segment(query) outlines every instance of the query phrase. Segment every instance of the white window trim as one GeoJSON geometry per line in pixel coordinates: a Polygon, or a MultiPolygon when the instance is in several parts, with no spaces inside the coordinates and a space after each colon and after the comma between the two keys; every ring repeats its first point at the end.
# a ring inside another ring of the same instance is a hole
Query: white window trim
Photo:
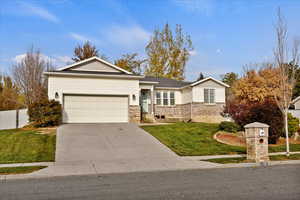
{"type": "Polygon", "coordinates": [[[176,96],[175,91],[161,90],[163,91],[155,91],[155,104],[159,106],[176,106],[176,96]],[[163,93],[167,92],[165,93],[167,93],[168,104],[166,105],[164,105],[164,100],[163,93]],[[159,92],[161,96],[160,100],[161,98],[161,104],[157,104],[157,100],[156,93],[158,93],[159,92]],[[171,101],[170,94],[172,92],[174,92],[174,105],[171,105],[171,101]]]}
{"type": "Polygon", "coordinates": [[[163,91],[162,94],[163,94],[162,97],[163,100],[162,105],[165,106],[169,106],[170,102],[169,101],[169,92],[167,91],[163,91]],[[166,105],[164,102],[164,101],[166,98],[168,102],[166,105]],[[167,98],[164,97],[165,92],[167,94],[167,98]]]}
{"type": "Polygon", "coordinates": [[[216,105],[216,88],[206,87],[203,89],[203,101],[205,105],[216,105]],[[214,89],[212,90],[214,90],[214,101],[212,104],[210,101],[210,90],[214,89]],[[210,102],[207,102],[209,103],[205,102],[205,89],[208,89],[209,93],[208,91],[208,101],[210,102]]]}
{"type": "Polygon", "coordinates": [[[162,95],[161,91],[155,91],[155,103],[156,105],[160,105],[161,106],[163,102],[162,103],[162,99],[163,99],[161,95],[162,95]],[[160,104],[157,104],[157,99],[160,99],[160,104]],[[157,98],[157,93],[161,94],[160,95],[160,98],[157,98]]]}

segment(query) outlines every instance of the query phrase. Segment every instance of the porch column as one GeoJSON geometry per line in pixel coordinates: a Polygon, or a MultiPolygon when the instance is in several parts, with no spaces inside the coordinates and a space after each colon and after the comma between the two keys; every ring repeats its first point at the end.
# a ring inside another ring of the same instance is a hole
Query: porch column
{"type": "Polygon", "coordinates": [[[154,112],[154,93],[153,95],[154,91],[153,86],[151,89],[151,113],[153,116],[154,112]]]}

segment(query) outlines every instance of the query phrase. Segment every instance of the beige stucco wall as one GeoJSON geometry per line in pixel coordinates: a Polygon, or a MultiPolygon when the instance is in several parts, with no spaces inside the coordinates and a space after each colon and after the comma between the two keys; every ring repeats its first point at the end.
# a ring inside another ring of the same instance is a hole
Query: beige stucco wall
{"type": "Polygon", "coordinates": [[[106,78],[78,77],[64,76],[66,77],[60,76],[50,76],[48,80],[48,95],[50,99],[55,99],[55,93],[58,92],[59,96],[58,100],[62,103],[63,98],[63,94],[85,94],[106,95],[129,95],[129,105],[139,105],[139,80],[125,79],[106,78]],[[131,99],[133,94],[136,96],[135,100],[131,99]]]}
{"type": "Polygon", "coordinates": [[[214,81],[210,80],[209,80],[205,82],[200,84],[193,87],[192,92],[193,102],[200,102],[200,103],[204,102],[204,89],[206,88],[210,88],[215,89],[215,99],[216,103],[225,103],[225,87],[219,84],[214,81]]]}
{"type": "Polygon", "coordinates": [[[102,63],[98,61],[92,61],[88,63],[84,63],[83,65],[77,66],[73,68],[72,69],[72,70],[89,71],[93,71],[110,72],[120,72],[120,71],[111,67],[106,64],[102,63]]]}
{"type": "Polygon", "coordinates": [[[182,104],[184,104],[191,103],[192,99],[192,88],[188,87],[190,88],[186,88],[182,89],[182,104]]]}

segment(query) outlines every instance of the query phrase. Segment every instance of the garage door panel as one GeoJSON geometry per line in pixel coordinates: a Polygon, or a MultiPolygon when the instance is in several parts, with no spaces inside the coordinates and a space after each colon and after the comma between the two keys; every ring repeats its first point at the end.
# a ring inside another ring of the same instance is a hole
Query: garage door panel
{"type": "Polygon", "coordinates": [[[64,98],[64,123],[85,123],[118,122],[128,122],[128,97],[112,96],[77,96],[66,95],[64,98]]]}

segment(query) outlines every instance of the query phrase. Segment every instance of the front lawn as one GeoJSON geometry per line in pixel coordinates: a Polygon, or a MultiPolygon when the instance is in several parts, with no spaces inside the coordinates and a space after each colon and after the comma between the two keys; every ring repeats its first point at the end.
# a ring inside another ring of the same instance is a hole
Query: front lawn
{"type": "Polygon", "coordinates": [[[0,130],[0,164],[9,163],[43,162],[50,161],[54,161],[55,157],[55,144],[56,140],[55,129],[46,130],[36,129],[12,129],[8,130],[0,130]]]}
{"type": "Polygon", "coordinates": [[[218,131],[218,124],[202,123],[174,123],[176,124],[165,125],[147,126],[143,126],[142,128],[158,139],[161,142],[167,146],[172,150],[179,155],[184,156],[192,156],[211,155],[234,154],[242,154],[246,153],[246,149],[243,147],[233,146],[227,145],[220,143],[213,139],[214,133],[218,131]]]}
{"type": "Polygon", "coordinates": [[[0,168],[0,175],[4,175],[17,174],[22,174],[31,173],[38,170],[46,168],[46,166],[22,166],[20,167],[4,167],[0,168]]]}
{"type": "MultiPolygon", "coordinates": [[[[152,135],[172,150],[179,155],[184,156],[193,156],[214,155],[237,154],[246,154],[246,148],[244,147],[228,145],[220,143],[213,139],[213,135],[218,131],[218,124],[202,123],[177,123],[173,124],[165,125],[145,126],[142,126],[143,129],[152,135]]],[[[269,150],[271,152],[285,152],[285,145],[277,145],[279,146],[270,145],[269,150]]],[[[291,151],[300,151],[300,144],[291,144],[290,147],[291,151]]]]}

